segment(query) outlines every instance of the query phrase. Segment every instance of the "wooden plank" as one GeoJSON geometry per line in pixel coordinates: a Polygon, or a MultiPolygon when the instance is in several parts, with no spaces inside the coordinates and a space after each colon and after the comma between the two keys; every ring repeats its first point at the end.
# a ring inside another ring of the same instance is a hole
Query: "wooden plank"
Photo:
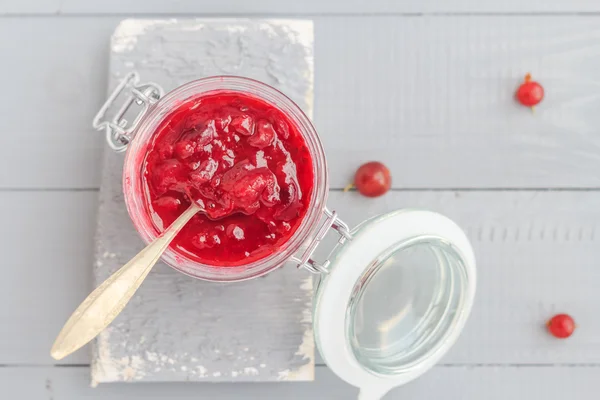
{"type": "Polygon", "coordinates": [[[38,15],[101,14],[122,14],[179,15],[183,14],[218,15],[232,15],[236,16],[254,14],[272,15],[276,14],[293,15],[328,14],[379,14],[402,13],[543,13],[590,12],[600,11],[600,5],[592,0],[575,0],[568,2],[557,0],[529,0],[520,2],[516,0],[499,1],[455,0],[442,2],[434,0],[407,0],[403,1],[373,0],[368,2],[359,0],[331,1],[306,0],[302,2],[283,2],[275,0],[264,0],[249,2],[234,0],[225,0],[217,2],[206,0],[197,1],[191,0],[182,0],[168,5],[157,0],[146,1],[138,0],[123,2],[116,0],[108,0],[101,2],[88,2],[84,0],[61,1],[57,0],[23,0],[18,2],[6,1],[0,4],[0,15],[13,15],[34,14],[38,15]]]}
{"type": "MultiPolygon", "coordinates": [[[[0,281],[0,301],[3,305],[0,310],[0,364],[52,364],[49,352],[52,342],[69,315],[91,290],[91,275],[92,245],[98,192],[0,192],[0,218],[7,227],[0,248],[3,255],[3,277],[0,281]]],[[[76,363],[89,362],[89,353],[85,349],[62,361],[62,363],[76,363]]]]}
{"type": "Polygon", "coordinates": [[[0,158],[5,166],[0,171],[0,188],[77,188],[98,187],[100,150],[104,146],[102,135],[91,128],[91,121],[106,92],[106,62],[108,51],[108,39],[118,19],[81,18],[60,20],[43,18],[39,19],[3,18],[0,24],[0,35],[11,40],[0,40],[3,73],[0,77],[0,86],[7,95],[0,97],[0,107],[2,114],[0,121],[0,158]]]}
{"type": "MultiPolygon", "coordinates": [[[[196,400],[275,399],[303,400],[310,399],[345,400],[356,398],[357,390],[339,379],[325,367],[317,367],[315,383],[265,383],[203,384],[181,383],[141,384],[107,384],[94,388],[89,388],[89,369],[85,367],[5,367],[0,369],[0,385],[7,396],[24,400],[52,399],[59,400],[85,399],[90,400],[145,400],[149,398],[171,398],[196,400]]],[[[597,378],[600,371],[599,367],[556,367],[552,368],[536,367],[457,367],[437,366],[421,378],[402,387],[395,389],[386,396],[385,400],[440,398],[471,400],[503,400],[507,399],[558,400],[569,398],[580,400],[597,400],[597,378]]]]}
{"type": "MultiPolygon", "coordinates": [[[[567,187],[600,188],[598,142],[594,129],[600,122],[599,105],[595,77],[600,58],[600,17],[596,16],[508,16],[452,17],[367,16],[357,17],[315,17],[316,43],[315,120],[328,155],[332,188],[344,188],[358,164],[371,158],[390,164],[396,188],[567,187]],[[520,77],[529,70],[546,86],[547,98],[534,115],[514,104],[512,96],[520,77]]],[[[109,35],[119,18],[77,17],[67,18],[5,18],[0,25],[0,34],[13,39],[0,43],[4,72],[0,81],[7,94],[0,102],[5,117],[0,122],[0,157],[15,168],[0,171],[0,188],[66,188],[99,186],[98,166],[103,139],[89,128],[90,120],[105,97],[105,65],[109,35]],[[23,146],[34,156],[22,163],[23,146]],[[37,117],[22,121],[34,107],[37,117]]],[[[174,60],[151,59],[145,61],[165,73],[185,73],[190,80],[202,74],[202,66],[187,66],[174,60]]],[[[177,39],[189,46],[187,57],[193,57],[198,36],[177,39]]]]}
{"type": "MultiPolygon", "coordinates": [[[[129,380],[154,381],[245,381],[312,380],[314,375],[314,340],[312,330],[312,277],[288,270],[260,279],[228,285],[196,281],[161,264],[152,271],[130,303],[111,327],[103,332],[93,346],[92,377],[95,382],[109,382],[129,380]]],[[[310,114],[312,110],[313,76],[313,27],[310,21],[287,21],[211,20],[182,22],[129,20],[121,24],[113,36],[111,62],[111,86],[115,85],[133,63],[145,80],[160,81],[168,88],[188,81],[190,70],[197,76],[209,76],[234,70],[243,75],[254,77],[277,87],[289,95],[310,114]],[[169,74],[155,66],[164,62],[181,66],[169,74]],[[194,42],[193,53],[182,40],[194,42]]],[[[96,240],[94,276],[96,284],[101,283],[143,248],[143,244],[128,218],[123,199],[121,178],[124,154],[107,150],[104,158],[96,240]]]]}
{"type": "MultiPolygon", "coordinates": [[[[465,230],[473,245],[477,260],[477,292],[473,310],[465,330],[454,347],[441,362],[455,364],[513,364],[600,363],[600,350],[597,333],[600,329],[600,322],[597,317],[597,305],[600,299],[596,284],[600,281],[600,269],[596,266],[600,255],[600,227],[599,192],[447,192],[426,191],[422,192],[394,192],[377,199],[364,198],[355,193],[334,192],[330,194],[329,206],[338,212],[343,220],[354,226],[368,217],[402,208],[419,208],[437,211],[456,221],[465,230]],[[545,322],[557,312],[567,312],[574,316],[579,327],[575,335],[567,341],[556,340],[546,333],[545,322]]],[[[317,259],[322,260],[326,257],[327,245],[323,244],[317,259]]]]}
{"type": "MultiPolygon", "coordinates": [[[[386,162],[394,173],[394,187],[422,188],[507,187],[599,187],[600,179],[594,172],[599,166],[598,147],[600,143],[592,133],[600,118],[595,109],[600,106],[600,96],[596,96],[593,84],[582,84],[600,62],[600,48],[596,43],[600,35],[599,18],[555,18],[533,21],[529,18],[369,18],[358,24],[350,17],[317,23],[317,77],[315,122],[327,151],[332,188],[345,187],[360,162],[376,159],[386,162]],[[529,69],[548,86],[548,98],[535,115],[525,108],[516,105],[513,99],[515,87],[529,69]]],[[[206,40],[205,35],[177,32],[176,26],[161,38],[159,48],[154,41],[155,36],[147,34],[153,22],[124,21],[115,37],[118,48],[113,59],[122,74],[135,69],[151,80],[162,79],[166,88],[176,87],[215,66],[205,54],[192,51],[206,40]],[[172,59],[154,56],[163,49],[176,49],[177,57],[172,59]],[[137,41],[145,43],[146,53],[128,48],[137,41]]],[[[218,73],[240,73],[235,71],[216,67],[218,73]]]]}
{"type": "MultiPolygon", "coordinates": [[[[594,286],[600,277],[596,262],[600,257],[598,229],[600,192],[409,192],[391,193],[379,199],[365,199],[354,193],[332,192],[328,204],[353,226],[372,215],[403,207],[427,208],[443,212],[467,229],[478,259],[478,289],[474,309],[465,331],[454,348],[441,362],[448,364],[600,364],[600,348],[596,334],[600,329],[600,321],[596,318],[598,293],[594,286]],[[556,341],[546,335],[543,324],[551,314],[563,311],[570,312],[578,322],[577,333],[567,341],[556,341]]],[[[0,282],[0,303],[7,305],[0,312],[0,365],[21,363],[47,365],[53,362],[49,355],[50,346],[65,320],[90,290],[89,264],[92,258],[92,246],[97,194],[93,192],[0,192],[0,216],[4,224],[13,228],[0,248],[4,255],[4,277],[0,282]]],[[[194,296],[219,291],[219,285],[206,285],[182,276],[177,276],[182,285],[193,285],[189,292],[194,296]]],[[[288,274],[301,280],[308,273],[293,270],[272,272],[273,279],[280,279],[288,274]]],[[[83,349],[64,363],[89,362],[88,353],[83,349]]],[[[148,319],[147,324],[161,324],[165,311],[156,303],[156,321],[148,319]]],[[[329,241],[321,245],[317,259],[322,260],[329,241]]],[[[155,274],[175,274],[170,269],[158,267],[155,274]]],[[[200,318],[195,310],[189,310],[190,319],[200,318]]],[[[139,326],[142,321],[136,319],[131,326],[139,326]]],[[[197,358],[212,356],[201,353],[197,358]]],[[[259,343],[248,339],[248,345],[259,343]]],[[[252,305],[241,310],[254,310],[252,305]]],[[[265,333],[266,341],[272,336],[265,333]]]]}
{"type": "Polygon", "coordinates": [[[412,188],[599,187],[598,162],[600,139],[593,133],[600,122],[600,100],[594,79],[600,59],[600,20],[595,17],[498,17],[391,18],[337,19],[316,25],[316,104],[315,123],[327,150],[332,187],[345,187],[357,165],[366,160],[382,160],[390,166],[396,187],[412,188]],[[546,86],[546,98],[533,115],[528,109],[518,106],[512,97],[525,72],[530,72],[546,86]]]}

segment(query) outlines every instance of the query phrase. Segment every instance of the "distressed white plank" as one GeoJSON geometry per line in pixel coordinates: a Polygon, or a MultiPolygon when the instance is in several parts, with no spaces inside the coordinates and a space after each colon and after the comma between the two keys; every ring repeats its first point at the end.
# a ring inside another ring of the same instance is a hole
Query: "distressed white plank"
{"type": "MultiPolygon", "coordinates": [[[[332,187],[345,187],[357,165],[367,159],[381,159],[391,166],[395,187],[600,187],[598,145],[600,140],[594,131],[599,122],[596,74],[600,60],[600,16],[569,16],[560,17],[538,16],[421,17],[399,16],[392,17],[366,16],[358,18],[320,16],[315,18],[315,122],[327,150],[332,187]],[[512,96],[519,79],[528,70],[547,86],[547,98],[534,115],[514,104],[512,96]]],[[[0,81],[7,95],[0,100],[4,118],[0,122],[0,158],[16,168],[0,170],[0,188],[99,187],[98,162],[102,139],[89,128],[91,118],[104,98],[109,35],[119,18],[72,17],[68,18],[3,18],[0,33],[12,39],[1,42],[4,72],[0,81]],[[34,156],[22,163],[23,147],[34,156]],[[36,118],[23,119],[35,107],[36,118]]],[[[158,68],[177,73],[177,63],[166,61],[158,68]]],[[[191,35],[187,45],[190,53],[194,53],[194,40],[191,35]]],[[[188,66],[187,77],[197,77],[188,66]]]]}
{"type": "MultiPolygon", "coordinates": [[[[89,388],[89,369],[85,367],[66,367],[16,368],[0,368],[0,385],[7,398],[30,400],[46,399],[59,400],[83,399],[90,400],[140,400],[173,398],[195,400],[275,399],[304,400],[308,399],[331,400],[346,400],[356,398],[357,390],[339,379],[325,367],[317,367],[315,383],[241,383],[219,384],[169,383],[153,384],[107,384],[94,388],[89,388]]],[[[553,368],[533,367],[451,367],[437,366],[421,378],[389,393],[383,400],[393,400],[441,398],[468,400],[494,400],[517,399],[540,400],[560,400],[564,399],[597,400],[597,378],[600,373],[600,367],[557,367],[553,368]]]]}
{"type": "MultiPolygon", "coordinates": [[[[163,265],[153,270],[127,307],[110,328],[101,333],[93,346],[92,377],[95,382],[142,381],[306,381],[314,378],[314,340],[312,330],[312,278],[288,269],[261,279],[227,285],[196,281],[163,265]]],[[[160,82],[168,89],[190,80],[190,72],[197,77],[236,73],[265,81],[286,93],[311,115],[313,99],[313,26],[311,21],[287,20],[205,20],[181,22],[128,20],[119,25],[112,38],[111,52],[110,85],[114,87],[130,65],[135,64],[144,79],[160,82]],[[194,52],[187,46],[173,46],[172,41],[194,42],[194,52]],[[155,66],[164,63],[178,66],[171,73],[155,66]]],[[[103,164],[94,271],[95,283],[99,284],[142,249],[143,243],[129,221],[123,199],[121,178],[124,153],[117,154],[107,148],[103,164]]]]}
{"type": "Polygon", "coordinates": [[[306,0],[301,2],[270,0],[249,1],[235,0],[224,0],[217,2],[209,0],[183,0],[169,4],[156,0],[136,0],[124,2],[117,0],[108,0],[101,2],[91,2],[83,0],[22,0],[18,2],[8,1],[0,2],[0,15],[25,14],[124,14],[203,14],[233,15],[262,14],[293,14],[297,15],[318,14],[378,14],[401,13],[526,13],[535,12],[551,13],[570,12],[590,12],[600,10],[600,5],[592,0],[574,0],[569,2],[557,0],[528,0],[524,1],[510,0],[502,2],[490,0],[455,0],[447,1],[425,0],[405,0],[401,1],[379,0],[365,1],[361,0],[333,1],[306,0]]]}
{"type": "MultiPolygon", "coordinates": [[[[478,259],[478,290],[473,313],[461,338],[442,363],[479,364],[567,364],[600,363],[600,350],[597,334],[600,330],[600,322],[597,317],[598,292],[595,287],[600,278],[596,262],[600,257],[600,236],[596,227],[600,218],[600,192],[395,192],[378,199],[363,199],[357,193],[331,193],[328,204],[353,226],[364,218],[389,210],[405,207],[429,208],[445,213],[467,229],[478,259]],[[577,333],[567,341],[556,341],[546,335],[543,324],[552,313],[567,311],[577,319],[577,333]]],[[[95,220],[96,192],[0,192],[0,217],[6,227],[13,227],[0,248],[4,255],[4,276],[0,283],[0,303],[7,305],[0,312],[0,364],[21,363],[47,365],[53,362],[48,353],[52,342],[65,320],[90,290],[90,268],[95,220]],[[31,215],[20,218],[27,210],[31,215]]],[[[65,363],[80,363],[89,361],[87,351],[79,351],[65,363]]],[[[169,274],[170,270],[160,267],[155,273],[169,274]]],[[[274,271],[272,275],[279,276],[285,271],[274,271]]],[[[291,271],[302,277],[305,271],[291,271]]],[[[157,316],[162,311],[157,304],[157,316]]]]}
{"type": "MultiPolygon", "coordinates": [[[[69,315],[91,290],[91,273],[92,247],[98,192],[0,192],[0,218],[4,227],[3,239],[0,244],[0,251],[3,255],[2,274],[0,281],[0,321],[0,364],[49,364],[54,362],[48,353],[52,342],[69,315]]],[[[89,353],[85,349],[65,359],[62,363],[76,363],[89,362],[89,353]]]]}

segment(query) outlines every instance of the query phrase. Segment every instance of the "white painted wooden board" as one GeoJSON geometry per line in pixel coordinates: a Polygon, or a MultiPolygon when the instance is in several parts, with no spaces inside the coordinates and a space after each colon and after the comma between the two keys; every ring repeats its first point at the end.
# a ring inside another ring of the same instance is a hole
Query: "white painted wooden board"
{"type": "Polygon", "coordinates": [[[484,0],[374,0],[368,1],[362,0],[328,1],[312,0],[298,1],[260,0],[256,1],[230,0],[215,1],[207,0],[185,0],[169,3],[158,0],[131,0],[127,1],[107,0],[100,2],[92,2],[84,0],[22,0],[18,1],[2,0],[0,4],[0,15],[89,15],[122,14],[137,15],[141,14],[180,15],[196,14],[201,15],[267,15],[280,14],[287,15],[340,14],[363,15],[399,13],[467,13],[471,14],[484,13],[547,13],[594,12],[600,10],[600,4],[593,0],[573,0],[569,1],[553,0],[508,0],[504,1],[484,0]]]}
{"type": "MultiPolygon", "coordinates": [[[[161,264],[153,269],[132,300],[111,326],[99,335],[92,350],[92,382],[97,383],[120,381],[306,381],[314,378],[314,340],[312,330],[312,277],[289,269],[261,278],[237,284],[218,284],[194,280],[161,264]]],[[[221,74],[238,74],[253,77],[279,88],[298,103],[310,115],[312,110],[313,80],[313,27],[311,21],[239,20],[140,21],[128,20],[119,25],[111,41],[111,88],[131,70],[136,70],[144,80],[158,82],[168,90],[196,78],[221,74]]],[[[124,154],[112,152],[107,146],[104,157],[96,242],[94,278],[96,287],[140,251],[144,246],[128,217],[122,194],[122,169],[124,154]]]]}
{"type": "MultiPolygon", "coordinates": [[[[248,383],[226,384],[164,383],[158,384],[107,384],[91,389],[88,384],[89,369],[85,367],[42,367],[36,368],[22,367],[18,368],[0,368],[0,386],[5,394],[12,396],[6,399],[41,400],[136,400],[159,399],[210,400],[216,399],[239,400],[304,400],[308,399],[325,400],[347,400],[356,398],[356,390],[339,379],[325,367],[317,367],[315,383],[248,383]]],[[[552,368],[528,367],[509,368],[505,367],[460,367],[439,366],[433,368],[428,374],[402,387],[392,390],[384,400],[426,400],[434,398],[457,400],[504,400],[508,399],[525,400],[549,400],[558,399],[596,400],[600,367],[556,367],[552,368]]]]}
{"type": "MultiPolygon", "coordinates": [[[[597,71],[600,64],[600,16],[491,16],[404,16],[320,16],[315,18],[315,122],[329,157],[332,188],[344,188],[358,164],[367,159],[380,159],[391,165],[396,188],[513,188],[600,187],[597,127],[600,123],[597,71]],[[514,104],[512,96],[521,76],[529,70],[546,86],[547,98],[534,115],[514,104]]],[[[0,170],[0,188],[72,188],[99,187],[99,153],[102,148],[101,138],[89,128],[89,122],[105,95],[108,36],[120,18],[73,17],[65,18],[39,17],[28,19],[2,18],[0,34],[12,40],[0,41],[3,67],[0,83],[9,96],[0,98],[3,117],[0,123],[0,158],[11,165],[21,164],[15,146],[36,155],[18,169],[0,170]],[[23,119],[32,106],[36,111],[35,118],[23,119]]],[[[194,79],[193,69],[166,61],[155,69],[178,69],[194,79]]]]}

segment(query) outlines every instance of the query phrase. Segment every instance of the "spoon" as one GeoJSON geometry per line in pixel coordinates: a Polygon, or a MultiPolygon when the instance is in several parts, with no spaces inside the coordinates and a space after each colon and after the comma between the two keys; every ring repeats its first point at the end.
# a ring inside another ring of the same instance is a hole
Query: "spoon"
{"type": "Polygon", "coordinates": [[[59,360],[79,349],[94,338],[111,323],[124,308],[175,236],[198,211],[205,211],[193,202],[188,209],[182,214],[162,233],[151,243],[142,250],[126,264],[108,278],[83,301],[67,321],[56,339],[51,350],[51,355],[54,359],[59,360]]]}

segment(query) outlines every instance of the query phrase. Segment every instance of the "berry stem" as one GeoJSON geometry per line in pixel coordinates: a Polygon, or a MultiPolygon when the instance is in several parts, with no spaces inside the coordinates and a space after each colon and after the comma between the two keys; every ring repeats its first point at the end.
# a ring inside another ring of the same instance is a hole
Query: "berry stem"
{"type": "Polygon", "coordinates": [[[343,190],[343,192],[347,192],[355,188],[355,187],[354,183],[351,183],[347,185],[343,190]]]}

